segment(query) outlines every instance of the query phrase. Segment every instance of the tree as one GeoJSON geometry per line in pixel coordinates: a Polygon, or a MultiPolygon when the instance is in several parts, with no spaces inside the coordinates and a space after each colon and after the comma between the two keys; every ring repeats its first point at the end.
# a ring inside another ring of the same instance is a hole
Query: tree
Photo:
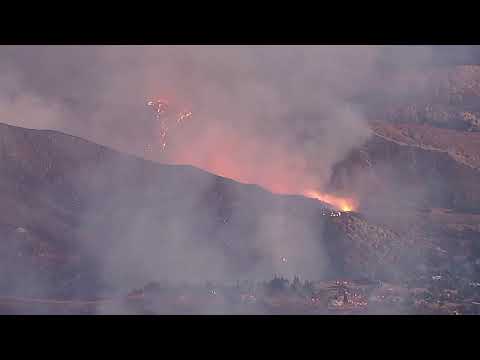
{"type": "Polygon", "coordinates": [[[301,290],[302,286],[300,280],[298,276],[295,276],[291,286],[292,288],[292,290],[297,291],[301,290]]]}
{"type": "Polygon", "coordinates": [[[275,274],[274,279],[267,283],[267,286],[270,291],[277,292],[282,291],[286,289],[289,283],[289,281],[288,280],[283,278],[284,277],[278,277],[275,274]]]}
{"type": "Polygon", "coordinates": [[[312,294],[314,291],[314,285],[312,281],[305,280],[303,288],[304,288],[304,292],[305,290],[308,294],[312,294]]]}

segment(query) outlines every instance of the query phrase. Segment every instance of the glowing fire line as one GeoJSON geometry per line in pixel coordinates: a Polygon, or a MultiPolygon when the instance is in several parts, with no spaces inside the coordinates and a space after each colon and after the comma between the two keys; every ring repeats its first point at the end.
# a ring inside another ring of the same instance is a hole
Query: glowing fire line
{"type": "MultiPolygon", "coordinates": [[[[296,193],[303,196],[321,201],[330,205],[341,211],[346,212],[355,211],[358,207],[357,201],[351,198],[340,197],[325,193],[313,190],[309,190],[296,193]]],[[[169,115],[169,106],[168,101],[158,99],[160,100],[149,101],[145,104],[153,109],[155,120],[160,123],[159,133],[161,142],[160,145],[162,151],[164,151],[167,145],[167,137],[169,128],[167,124],[171,121],[169,115]]],[[[193,115],[191,111],[187,110],[176,114],[175,122],[180,125],[184,120],[190,119],[193,115]]],[[[220,171],[213,171],[217,174],[226,177],[230,177],[235,180],[240,181],[240,179],[236,179],[229,174],[225,174],[220,171]]],[[[147,144],[145,151],[150,152],[153,150],[151,145],[147,144]]],[[[205,169],[209,172],[213,169],[205,169]]],[[[271,191],[274,189],[266,188],[271,191]]]]}
{"type": "Polygon", "coordinates": [[[302,194],[307,197],[315,199],[329,204],[335,207],[344,212],[348,212],[356,210],[358,206],[357,202],[353,199],[349,198],[345,198],[339,197],[324,193],[321,193],[317,191],[310,190],[302,194]]]}

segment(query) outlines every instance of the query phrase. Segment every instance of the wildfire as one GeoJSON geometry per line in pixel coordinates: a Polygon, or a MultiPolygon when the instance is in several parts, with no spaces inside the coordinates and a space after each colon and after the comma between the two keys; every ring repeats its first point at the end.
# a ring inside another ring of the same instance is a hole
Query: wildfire
{"type": "Polygon", "coordinates": [[[344,212],[348,212],[356,210],[358,206],[357,202],[351,198],[345,198],[339,197],[324,193],[321,193],[317,191],[310,190],[302,194],[307,197],[315,199],[329,204],[335,207],[344,212]]]}
{"type": "MultiPolygon", "coordinates": [[[[314,190],[303,190],[310,187],[306,181],[299,180],[296,176],[290,169],[297,168],[299,164],[305,164],[304,159],[281,150],[281,146],[269,145],[271,153],[276,154],[282,161],[268,162],[268,168],[252,165],[248,162],[249,154],[252,156],[263,151],[263,145],[246,137],[233,133],[227,129],[214,128],[209,130],[208,136],[211,141],[198,142],[202,148],[200,152],[201,156],[187,148],[183,149],[175,149],[174,158],[170,157],[171,163],[193,165],[221,176],[227,177],[240,182],[250,184],[254,183],[276,194],[295,194],[318,200],[328,204],[343,212],[355,211],[358,207],[357,201],[352,198],[340,197],[314,190]]],[[[192,117],[193,113],[188,109],[178,112],[178,107],[172,105],[166,100],[159,99],[147,101],[146,105],[151,108],[156,121],[159,125],[157,131],[159,142],[156,148],[162,151],[166,151],[169,135],[169,130],[181,125],[192,117]]],[[[145,147],[145,153],[151,153],[154,149],[151,143],[145,147]]]]}

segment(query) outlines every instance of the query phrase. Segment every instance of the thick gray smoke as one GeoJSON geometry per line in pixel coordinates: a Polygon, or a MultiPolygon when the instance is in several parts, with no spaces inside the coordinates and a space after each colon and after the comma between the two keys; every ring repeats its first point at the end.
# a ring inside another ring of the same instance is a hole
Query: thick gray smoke
{"type": "MultiPolygon", "coordinates": [[[[370,134],[365,115],[355,104],[365,95],[383,93],[404,97],[425,87],[420,69],[434,61],[432,47],[314,46],[200,46],[4,46],[0,48],[0,121],[28,128],[54,129],[82,137],[113,148],[163,162],[194,165],[209,171],[247,183],[257,184],[273,192],[298,194],[309,189],[323,190],[329,181],[333,166],[368,139],[370,134]],[[171,130],[166,152],[160,149],[158,127],[145,101],[159,98],[166,99],[180,109],[192,110],[194,116],[184,127],[171,130]],[[395,68],[407,64],[411,70],[412,78],[395,77],[395,68]],[[145,154],[146,145],[152,150],[145,154]]],[[[127,243],[118,243],[105,261],[105,271],[115,283],[127,282],[129,287],[145,279],[171,276],[177,279],[222,279],[226,273],[223,254],[214,247],[195,244],[193,227],[183,221],[167,224],[168,242],[159,245],[148,232],[149,211],[139,211],[137,219],[133,219],[127,243]]],[[[263,247],[270,258],[267,267],[251,270],[257,276],[269,277],[274,272],[285,271],[289,277],[298,274],[311,277],[323,271],[324,253],[311,230],[298,222],[296,231],[289,229],[288,220],[279,209],[278,215],[261,219],[257,235],[259,247],[263,247]],[[286,229],[305,236],[293,243],[286,229]],[[277,262],[286,254],[295,259],[286,265],[277,262]]],[[[200,198],[208,184],[199,184],[188,190],[187,201],[194,202],[196,192],[200,198]]],[[[185,189],[178,189],[179,197],[185,189]]]]}
{"type": "MultiPolygon", "coordinates": [[[[298,46],[127,46],[111,47],[91,46],[69,47],[31,47],[3,47],[0,58],[2,121],[31,128],[57,129],[126,151],[144,155],[146,146],[150,146],[149,157],[154,160],[193,164],[241,181],[260,184],[274,191],[297,193],[306,187],[321,188],[328,179],[332,165],[346,155],[351,148],[362,143],[369,136],[362,114],[350,107],[350,99],[373,87],[378,77],[378,63],[385,50],[377,47],[357,46],[350,47],[298,46]],[[177,105],[193,111],[194,119],[180,131],[172,131],[167,153],[160,152],[159,130],[145,107],[146,99],[165,98],[177,105]]],[[[423,60],[428,49],[418,51],[423,60]]]]}

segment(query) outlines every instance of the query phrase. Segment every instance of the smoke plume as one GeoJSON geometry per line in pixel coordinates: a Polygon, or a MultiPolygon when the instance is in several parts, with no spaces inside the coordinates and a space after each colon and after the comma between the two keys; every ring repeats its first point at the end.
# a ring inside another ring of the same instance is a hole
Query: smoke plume
{"type": "MultiPolygon", "coordinates": [[[[324,191],[328,185],[335,165],[346,158],[351,151],[365,143],[370,134],[366,116],[358,101],[373,94],[384,94],[401,98],[422,92],[426,85],[421,70],[435,61],[433,47],[319,46],[199,46],[1,46],[0,51],[0,121],[23,127],[58,130],[161,163],[188,164],[244,183],[255,184],[275,193],[302,194],[308,190],[324,191]],[[169,129],[167,147],[161,149],[159,126],[145,102],[165,98],[178,111],[189,110],[194,115],[181,126],[169,129]],[[398,68],[407,66],[413,75],[409,78],[396,76],[398,68]]],[[[230,274],[223,253],[213,245],[194,242],[197,218],[166,223],[163,243],[148,230],[155,217],[147,209],[138,212],[128,231],[104,261],[104,274],[113,283],[128,287],[149,279],[163,278],[202,281],[241,278],[244,274],[230,274]]],[[[269,259],[251,271],[256,276],[270,277],[274,272],[312,277],[323,272],[325,254],[309,224],[295,223],[292,228],[284,211],[280,207],[276,214],[261,218],[253,236],[269,259]],[[285,265],[279,260],[285,257],[289,260],[285,265]],[[293,240],[293,233],[303,235],[293,240]]],[[[195,203],[211,184],[175,184],[179,201],[195,203]]],[[[408,193],[417,194],[412,188],[408,193]]]]}

